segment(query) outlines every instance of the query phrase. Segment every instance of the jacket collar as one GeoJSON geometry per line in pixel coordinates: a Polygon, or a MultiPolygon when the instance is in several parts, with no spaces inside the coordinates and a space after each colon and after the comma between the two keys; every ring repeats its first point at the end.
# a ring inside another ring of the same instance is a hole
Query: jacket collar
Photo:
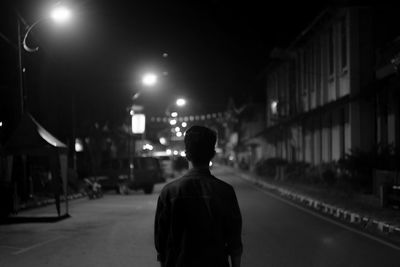
{"type": "Polygon", "coordinates": [[[198,168],[194,167],[190,169],[189,170],[187,174],[190,175],[196,175],[200,174],[205,175],[211,175],[209,168],[203,167],[205,168],[198,168]]]}

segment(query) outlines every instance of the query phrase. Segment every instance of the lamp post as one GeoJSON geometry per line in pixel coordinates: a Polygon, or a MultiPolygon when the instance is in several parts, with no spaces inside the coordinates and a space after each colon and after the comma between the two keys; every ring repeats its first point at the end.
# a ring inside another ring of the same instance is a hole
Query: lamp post
{"type": "Polygon", "coordinates": [[[39,50],[39,46],[34,47],[30,47],[27,43],[28,36],[35,27],[39,24],[46,21],[50,20],[58,24],[62,24],[66,22],[70,19],[71,15],[71,11],[64,6],[58,5],[53,9],[48,16],[41,18],[30,25],[28,25],[24,19],[18,13],[17,24],[17,31],[18,43],[17,47],[18,51],[18,69],[19,75],[18,75],[20,95],[21,115],[25,112],[27,101],[27,94],[24,85],[24,76],[25,70],[23,62],[23,50],[30,53],[36,52],[39,50]],[[23,24],[25,27],[21,28],[23,24]]]}
{"type": "Polygon", "coordinates": [[[144,74],[141,79],[141,88],[133,95],[132,100],[132,105],[130,109],[131,123],[131,132],[130,137],[131,135],[130,141],[128,153],[129,153],[130,157],[136,153],[136,140],[134,140],[134,134],[143,134],[145,131],[145,118],[144,114],[140,114],[134,113],[143,109],[143,107],[137,106],[135,105],[135,101],[139,98],[145,88],[154,87],[158,82],[158,78],[157,74],[148,72],[144,74]],[[131,147],[133,151],[130,151],[131,147]]]}
{"type": "Polygon", "coordinates": [[[168,105],[165,112],[166,116],[170,117],[173,116],[171,117],[176,117],[177,115],[177,113],[171,112],[171,108],[174,104],[178,107],[182,107],[186,105],[187,102],[186,99],[182,98],[177,98],[175,102],[168,105]]]}

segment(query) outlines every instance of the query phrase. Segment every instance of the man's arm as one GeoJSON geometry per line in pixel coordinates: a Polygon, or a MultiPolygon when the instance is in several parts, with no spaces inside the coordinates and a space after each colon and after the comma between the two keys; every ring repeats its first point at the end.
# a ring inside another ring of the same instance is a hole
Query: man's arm
{"type": "Polygon", "coordinates": [[[241,254],[236,254],[238,255],[232,255],[230,256],[231,260],[231,267],[240,267],[241,261],[241,254]]]}
{"type": "Polygon", "coordinates": [[[165,207],[163,202],[162,202],[160,197],[158,198],[154,227],[154,237],[155,247],[157,251],[157,260],[161,262],[161,267],[163,267],[165,262],[165,249],[167,234],[166,230],[167,228],[165,224],[166,224],[165,207]]]}
{"type": "Polygon", "coordinates": [[[240,210],[236,195],[232,187],[231,202],[231,210],[228,222],[230,223],[227,227],[228,233],[228,238],[227,242],[228,250],[231,260],[231,267],[240,267],[243,248],[241,236],[242,226],[242,219],[240,210]]]}

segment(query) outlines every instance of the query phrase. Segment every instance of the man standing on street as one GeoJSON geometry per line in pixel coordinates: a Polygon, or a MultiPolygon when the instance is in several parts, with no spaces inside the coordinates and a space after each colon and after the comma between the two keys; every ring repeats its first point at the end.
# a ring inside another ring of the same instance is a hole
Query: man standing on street
{"type": "Polygon", "coordinates": [[[210,174],[209,163],[215,154],[216,134],[213,130],[202,126],[193,126],[186,131],[184,139],[187,159],[190,163],[190,170],[182,177],[166,185],[161,192],[158,200],[155,221],[155,246],[158,253],[158,259],[163,267],[240,267],[242,248],[241,234],[242,222],[240,210],[233,187],[210,174]],[[231,258],[231,265],[228,263],[231,258]]]}

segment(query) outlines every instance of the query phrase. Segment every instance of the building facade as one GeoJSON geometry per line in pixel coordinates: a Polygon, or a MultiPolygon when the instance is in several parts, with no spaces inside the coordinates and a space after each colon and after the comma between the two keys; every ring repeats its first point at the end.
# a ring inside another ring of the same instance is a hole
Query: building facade
{"type": "Polygon", "coordinates": [[[272,60],[265,71],[266,81],[266,101],[264,129],[258,136],[263,136],[264,142],[259,142],[257,151],[263,151],[257,160],[275,157],[281,158],[291,161],[303,161],[316,165],[337,160],[343,157],[353,149],[369,150],[376,142],[376,104],[374,99],[369,96],[375,85],[375,51],[373,39],[371,9],[363,7],[347,7],[345,8],[333,8],[323,11],[292,43],[287,49],[281,50],[276,49],[271,54],[272,60]]]}

